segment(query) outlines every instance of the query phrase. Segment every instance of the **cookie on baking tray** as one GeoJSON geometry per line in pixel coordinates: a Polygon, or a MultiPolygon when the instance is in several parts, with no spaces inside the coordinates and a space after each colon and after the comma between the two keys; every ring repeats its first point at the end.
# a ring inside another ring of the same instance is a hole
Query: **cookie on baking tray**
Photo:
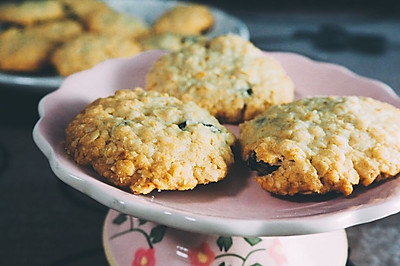
{"type": "Polygon", "coordinates": [[[87,33],[79,36],[55,50],[51,58],[51,60],[60,75],[67,76],[73,73],[90,68],[107,59],[116,58],[127,57],[135,55],[141,51],[141,48],[139,43],[131,38],[118,37],[110,38],[105,35],[100,35],[87,33]]]}
{"type": "Polygon", "coordinates": [[[70,122],[66,129],[66,150],[79,165],[90,165],[100,174],[117,186],[129,188],[134,194],[147,194],[154,190],[190,190],[200,184],[219,181],[227,175],[228,169],[234,160],[231,148],[236,138],[213,117],[205,110],[192,103],[184,103],[174,97],[156,92],[148,92],[139,88],[132,90],[119,90],[113,96],[98,99],[90,104],[70,122]]]}
{"type": "Polygon", "coordinates": [[[66,15],[64,11],[63,6],[60,2],[56,1],[24,1],[26,2],[12,3],[4,3],[0,4],[0,22],[4,22],[13,23],[25,26],[30,26],[36,23],[57,19],[64,18],[66,15]]]}
{"type": "Polygon", "coordinates": [[[185,35],[191,35],[200,34],[213,26],[214,20],[213,16],[209,8],[202,5],[192,4],[190,5],[178,5],[172,8],[161,15],[154,23],[152,29],[156,33],[163,33],[167,32],[185,35]]]}
{"type": "Polygon", "coordinates": [[[366,97],[351,96],[343,97],[334,96],[326,97],[322,96],[302,99],[290,103],[275,106],[255,118],[240,125],[240,133],[239,140],[243,159],[248,162],[249,167],[258,171],[257,182],[266,190],[281,195],[308,194],[322,194],[332,191],[340,192],[346,195],[350,195],[355,185],[359,184],[367,186],[374,182],[392,177],[400,173],[400,110],[391,105],[366,97]]]}
{"type": "Polygon", "coordinates": [[[217,37],[206,42],[195,43],[180,50],[163,56],[154,63],[146,78],[146,86],[148,90],[154,90],[168,93],[183,100],[191,100],[207,110],[223,122],[239,122],[250,119],[273,105],[292,101],[294,97],[294,87],[293,83],[279,63],[256,47],[252,43],[237,36],[229,34],[217,37]]]}

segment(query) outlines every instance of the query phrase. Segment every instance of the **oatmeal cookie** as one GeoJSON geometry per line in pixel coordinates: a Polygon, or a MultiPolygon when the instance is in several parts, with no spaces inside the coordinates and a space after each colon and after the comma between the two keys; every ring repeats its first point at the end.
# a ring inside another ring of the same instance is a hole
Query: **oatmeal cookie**
{"type": "Polygon", "coordinates": [[[84,23],[89,16],[94,13],[105,11],[107,11],[111,9],[105,2],[97,0],[59,0],[59,2],[63,4],[69,12],[71,16],[75,17],[83,23],[84,23]]]}
{"type": "Polygon", "coordinates": [[[211,27],[214,22],[213,16],[209,8],[205,6],[201,5],[178,5],[162,14],[154,23],[152,29],[154,32],[159,33],[169,32],[179,34],[187,35],[200,34],[211,27]]]}
{"type": "Polygon", "coordinates": [[[24,1],[26,2],[14,3],[4,3],[0,4],[0,22],[5,22],[14,23],[25,26],[29,26],[34,24],[40,22],[63,18],[66,16],[63,7],[61,3],[57,1],[24,1]]]}
{"type": "Polygon", "coordinates": [[[190,190],[200,184],[219,181],[227,175],[228,169],[234,160],[231,148],[234,142],[234,136],[204,109],[200,108],[192,102],[184,103],[174,97],[156,92],[148,92],[139,88],[132,90],[119,90],[113,96],[98,99],[90,104],[70,122],[66,129],[66,150],[79,165],[90,165],[100,174],[117,186],[129,188],[134,194],[147,194],[154,190],[190,190]]]}
{"type": "Polygon", "coordinates": [[[0,69],[4,71],[36,72],[40,70],[49,63],[49,56],[55,48],[56,44],[49,40],[39,37],[22,29],[12,28],[5,31],[0,34],[0,69]]]}
{"type": "Polygon", "coordinates": [[[83,34],[60,47],[56,49],[51,58],[52,63],[53,63],[60,75],[64,76],[93,67],[95,65],[107,59],[133,56],[141,51],[140,43],[130,38],[116,37],[110,38],[104,35],[88,34],[83,34]]]}
{"type": "Polygon", "coordinates": [[[160,34],[148,34],[138,39],[141,45],[143,50],[162,50],[177,51],[185,47],[198,42],[206,42],[206,37],[199,35],[183,35],[171,33],[162,33],[160,34]]]}
{"type": "Polygon", "coordinates": [[[242,151],[242,156],[251,168],[258,171],[260,175],[255,179],[263,188],[271,192],[282,195],[307,194],[323,194],[333,190],[349,196],[353,190],[353,186],[359,184],[367,186],[376,181],[392,177],[400,173],[400,110],[388,104],[366,97],[349,96],[345,97],[331,96],[329,97],[316,97],[301,99],[294,102],[275,106],[255,118],[240,125],[240,135],[239,140],[242,151]]]}
{"type": "Polygon", "coordinates": [[[68,19],[53,21],[52,22],[44,23],[30,27],[24,28],[24,31],[29,34],[35,35],[38,37],[49,40],[55,42],[61,43],[66,42],[79,35],[83,33],[84,29],[79,23],[74,20],[68,19]]]}
{"type": "Polygon", "coordinates": [[[206,42],[196,43],[180,50],[163,56],[154,63],[146,78],[146,86],[148,90],[154,90],[168,93],[183,100],[191,100],[207,110],[223,122],[238,122],[250,119],[273,105],[292,101],[294,97],[294,85],[278,62],[265,54],[250,42],[235,35],[226,35],[217,37],[206,42]]]}
{"type": "Polygon", "coordinates": [[[149,31],[149,27],[145,21],[139,18],[126,14],[115,11],[111,9],[107,9],[96,12],[91,13],[86,19],[86,23],[89,31],[113,36],[118,35],[135,38],[145,34],[149,31]]]}

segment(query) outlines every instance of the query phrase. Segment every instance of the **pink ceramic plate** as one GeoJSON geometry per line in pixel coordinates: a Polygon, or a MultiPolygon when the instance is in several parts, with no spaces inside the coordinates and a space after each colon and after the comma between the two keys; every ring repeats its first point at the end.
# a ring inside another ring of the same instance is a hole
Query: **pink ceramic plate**
{"type": "MultiPolygon", "coordinates": [[[[145,85],[145,75],[152,64],[163,52],[154,51],[141,54],[133,58],[107,61],[89,70],[75,74],[66,79],[60,88],[43,98],[39,105],[40,119],[33,130],[34,140],[49,160],[52,169],[61,180],[105,205],[111,208],[136,217],[184,230],[210,234],[258,236],[277,236],[316,233],[331,231],[382,218],[400,211],[400,179],[396,178],[386,182],[373,185],[367,189],[358,186],[350,197],[338,195],[298,197],[276,197],[261,189],[252,178],[253,174],[238,160],[232,172],[221,182],[198,187],[191,191],[180,192],[174,191],[155,192],[145,196],[134,195],[107,183],[91,169],[77,166],[64,152],[64,129],[69,121],[87,104],[97,98],[111,95],[115,90],[131,88],[145,85]]],[[[359,76],[340,66],[317,62],[296,54],[288,53],[268,53],[280,62],[294,81],[297,89],[297,98],[313,95],[361,95],[373,97],[400,107],[400,98],[385,84],[359,76]]],[[[237,127],[229,126],[236,132],[237,127]]]]}

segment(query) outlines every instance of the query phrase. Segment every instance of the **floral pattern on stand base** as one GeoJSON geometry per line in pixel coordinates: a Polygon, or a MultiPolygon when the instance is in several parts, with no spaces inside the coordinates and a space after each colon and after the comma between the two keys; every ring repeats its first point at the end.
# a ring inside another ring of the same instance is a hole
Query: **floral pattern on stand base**
{"type": "Polygon", "coordinates": [[[305,236],[273,237],[238,237],[207,235],[183,231],[133,217],[116,211],[110,210],[105,222],[103,236],[103,242],[107,257],[111,265],[148,266],[165,265],[172,262],[174,266],[186,265],[197,266],[207,266],[211,265],[222,266],[234,265],[249,266],[270,265],[274,266],[295,265],[310,265],[310,254],[306,254],[305,249],[309,249],[311,253],[318,253],[317,257],[327,257],[315,248],[329,248],[322,245],[342,246],[342,249],[336,248],[332,254],[335,258],[332,265],[340,265],[339,261],[345,262],[347,257],[347,241],[344,230],[336,232],[305,236]]]}

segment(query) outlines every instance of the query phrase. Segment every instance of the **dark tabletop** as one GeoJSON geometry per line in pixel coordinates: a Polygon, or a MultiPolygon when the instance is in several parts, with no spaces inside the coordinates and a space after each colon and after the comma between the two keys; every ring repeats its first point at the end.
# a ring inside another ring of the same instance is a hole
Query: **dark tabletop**
{"type": "MultiPolygon", "coordinates": [[[[47,160],[34,143],[32,137],[33,127],[38,118],[37,103],[48,91],[27,87],[11,87],[0,83],[0,196],[0,265],[107,265],[101,241],[103,222],[108,209],[59,181],[50,168],[47,160]]],[[[232,1],[208,2],[229,12],[240,18],[248,25],[252,42],[263,50],[296,52],[317,60],[340,64],[361,75],[380,80],[391,86],[396,92],[400,92],[400,9],[394,5],[395,1],[367,1],[363,8],[356,8],[364,1],[351,1],[351,5],[346,6],[345,1],[325,7],[317,4],[321,1],[305,1],[309,4],[305,6],[299,1],[288,1],[290,9],[279,1],[264,2],[251,0],[238,2],[232,1]]],[[[397,214],[371,223],[360,225],[347,229],[350,248],[350,256],[349,265],[400,265],[400,216],[397,214]]]]}

